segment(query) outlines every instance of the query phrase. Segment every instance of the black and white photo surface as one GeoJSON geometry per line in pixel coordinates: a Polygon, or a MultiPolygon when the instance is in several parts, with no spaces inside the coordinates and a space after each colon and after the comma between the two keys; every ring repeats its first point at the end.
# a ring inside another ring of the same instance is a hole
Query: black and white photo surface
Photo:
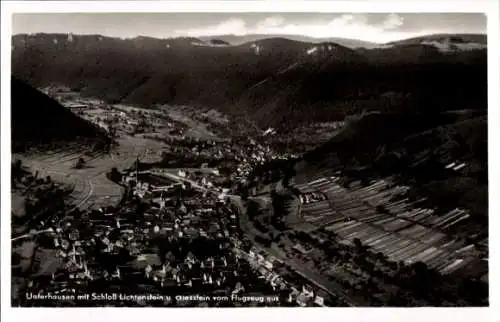
{"type": "Polygon", "coordinates": [[[488,100],[486,16],[482,13],[330,13],[270,12],[171,13],[15,13],[12,17],[11,54],[11,284],[11,306],[15,307],[488,307],[488,153],[487,148],[488,100]]]}

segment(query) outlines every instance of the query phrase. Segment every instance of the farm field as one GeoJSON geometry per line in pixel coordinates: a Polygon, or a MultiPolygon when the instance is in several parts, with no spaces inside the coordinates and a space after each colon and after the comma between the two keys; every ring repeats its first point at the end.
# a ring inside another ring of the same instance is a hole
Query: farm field
{"type": "Polygon", "coordinates": [[[57,270],[63,266],[63,258],[56,256],[56,250],[52,249],[38,248],[35,254],[35,263],[37,263],[35,271],[35,276],[49,276],[57,272],[57,270]]]}
{"type": "Polygon", "coordinates": [[[26,241],[16,247],[13,247],[12,251],[13,257],[17,257],[19,260],[15,260],[12,265],[13,269],[19,269],[21,273],[26,273],[29,269],[31,265],[33,256],[35,252],[35,248],[36,246],[35,242],[31,241],[26,241]]]}
{"type": "Polygon", "coordinates": [[[396,262],[402,261],[409,264],[420,261],[445,274],[450,274],[472,263],[476,258],[461,251],[468,245],[442,232],[443,229],[451,227],[469,217],[468,211],[461,209],[456,209],[446,212],[440,212],[429,209],[419,208],[407,200],[397,197],[408,189],[407,187],[393,186],[383,180],[374,181],[366,187],[356,184],[348,188],[341,187],[338,177],[325,177],[303,184],[294,185],[303,193],[323,193],[328,199],[300,205],[300,217],[303,222],[311,224],[317,228],[325,227],[325,229],[336,233],[341,241],[351,242],[356,238],[376,252],[381,252],[396,262]],[[380,212],[379,206],[384,206],[385,211],[380,212]]]}
{"type": "Polygon", "coordinates": [[[217,136],[209,130],[205,124],[193,118],[188,116],[186,111],[179,107],[174,108],[168,107],[163,110],[168,114],[168,116],[174,120],[182,123],[188,126],[188,130],[186,131],[185,135],[190,137],[204,139],[217,139],[217,136]]]}
{"type": "Polygon", "coordinates": [[[24,217],[26,213],[25,210],[24,205],[25,197],[21,195],[21,193],[17,191],[12,191],[11,196],[11,207],[13,216],[20,218],[24,217]]]}
{"type": "Polygon", "coordinates": [[[121,169],[130,167],[138,157],[146,163],[156,159],[158,155],[150,151],[161,151],[162,143],[146,139],[131,137],[123,137],[119,139],[119,146],[109,154],[91,154],[79,148],[77,144],[49,152],[40,153],[20,154],[13,155],[13,159],[20,159],[22,163],[34,172],[38,171],[38,177],[51,176],[52,180],[72,185],[73,189],[71,196],[70,204],[82,209],[96,209],[101,207],[115,205],[120,199],[123,193],[123,188],[108,179],[105,174],[114,167],[121,169]],[[81,157],[85,160],[85,166],[80,169],[75,169],[76,164],[81,157]]]}

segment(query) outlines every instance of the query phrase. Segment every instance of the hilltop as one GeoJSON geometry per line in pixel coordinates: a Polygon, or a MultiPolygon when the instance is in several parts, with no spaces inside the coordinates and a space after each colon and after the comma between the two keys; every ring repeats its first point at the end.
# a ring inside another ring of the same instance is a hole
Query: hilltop
{"type": "Polygon", "coordinates": [[[390,42],[384,45],[398,45],[419,44],[431,42],[433,41],[438,42],[447,42],[459,44],[459,43],[464,44],[473,43],[483,45],[487,45],[487,36],[484,34],[435,34],[431,35],[410,38],[398,41],[390,42]]]}
{"type": "Polygon", "coordinates": [[[219,35],[211,37],[207,36],[198,37],[202,40],[207,40],[212,38],[216,38],[225,41],[234,45],[238,45],[249,42],[253,42],[264,39],[273,38],[284,38],[292,40],[314,44],[315,43],[334,42],[342,46],[347,47],[352,49],[359,48],[365,48],[369,49],[373,48],[378,47],[378,44],[370,42],[355,39],[351,39],[335,37],[319,38],[303,36],[299,35],[280,35],[258,34],[252,34],[248,35],[244,35],[240,36],[234,35],[219,35]]]}

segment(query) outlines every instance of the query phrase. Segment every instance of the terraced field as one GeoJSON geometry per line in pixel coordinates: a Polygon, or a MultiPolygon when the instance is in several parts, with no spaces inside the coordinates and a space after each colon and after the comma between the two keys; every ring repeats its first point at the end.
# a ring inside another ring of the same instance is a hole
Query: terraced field
{"type": "Polygon", "coordinates": [[[319,228],[323,227],[336,233],[340,239],[346,242],[351,242],[356,238],[376,252],[382,252],[392,260],[410,263],[421,261],[445,274],[454,272],[478,259],[463,251],[467,245],[446,235],[442,230],[450,227],[466,219],[470,216],[466,210],[456,209],[443,213],[417,207],[406,199],[394,201],[394,197],[406,191],[407,187],[393,186],[388,182],[381,180],[377,181],[366,187],[355,185],[347,189],[338,184],[339,179],[335,177],[326,177],[304,184],[294,185],[302,192],[321,192],[327,196],[327,200],[300,205],[300,216],[302,220],[319,228]],[[378,212],[378,206],[383,206],[386,211],[378,212]]]}

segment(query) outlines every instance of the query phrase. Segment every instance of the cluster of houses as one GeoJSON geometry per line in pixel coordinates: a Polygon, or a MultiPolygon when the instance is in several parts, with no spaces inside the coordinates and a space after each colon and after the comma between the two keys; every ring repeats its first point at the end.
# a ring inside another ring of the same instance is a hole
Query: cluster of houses
{"type": "Polygon", "coordinates": [[[324,193],[318,192],[304,192],[306,193],[301,193],[298,198],[301,204],[306,204],[313,203],[319,201],[323,201],[327,199],[326,195],[324,193]]]}
{"type": "Polygon", "coordinates": [[[326,306],[329,296],[325,291],[316,288],[312,286],[306,281],[300,278],[295,274],[291,276],[282,261],[269,254],[252,246],[247,252],[236,245],[235,250],[236,254],[246,259],[255,270],[259,273],[261,278],[269,283],[272,287],[274,291],[284,292],[288,295],[286,301],[292,304],[294,303],[302,307],[309,306],[326,306]]]}
{"type": "Polygon", "coordinates": [[[169,254],[166,260],[162,262],[159,257],[153,254],[144,254],[139,256],[133,266],[142,269],[144,278],[148,280],[162,288],[170,287],[182,287],[188,290],[190,289],[197,292],[204,290],[213,292],[231,287],[232,293],[236,293],[243,289],[243,285],[246,284],[245,279],[248,279],[248,274],[240,270],[237,258],[227,255],[215,256],[211,256],[204,258],[198,258],[190,252],[185,258],[180,260],[169,254]]]}
{"type": "MultiPolygon", "coordinates": [[[[302,306],[311,305],[324,305],[324,300],[327,296],[321,292],[307,292],[308,288],[301,285],[294,286],[286,281],[284,277],[277,272],[276,267],[278,260],[255,248],[245,251],[241,248],[239,243],[230,232],[236,230],[236,216],[230,212],[226,212],[227,220],[232,221],[225,230],[217,232],[214,237],[230,238],[235,257],[225,256],[218,258],[213,257],[201,260],[190,254],[181,262],[162,262],[154,255],[142,255],[138,260],[144,264],[142,268],[145,277],[162,286],[174,284],[180,286],[198,289],[204,285],[221,287],[230,283],[236,292],[235,280],[242,285],[245,285],[245,280],[240,280],[241,271],[234,268],[242,258],[249,263],[254,273],[258,275],[262,282],[268,285],[276,292],[282,291],[289,292],[289,301],[302,306]],[[224,273],[213,273],[213,267],[223,268],[224,273]]],[[[182,218],[178,217],[174,222],[174,228],[183,228],[179,225],[187,224],[190,228],[198,226],[198,219],[212,213],[217,204],[222,202],[214,195],[206,195],[198,194],[178,207],[178,213],[182,213],[182,218]],[[206,202],[213,197],[213,203],[206,202]],[[194,202],[200,206],[193,207],[194,202]],[[186,210],[186,204],[190,210],[186,210]]],[[[209,231],[199,228],[195,233],[205,237],[209,231]]],[[[157,231],[172,228],[163,226],[156,228],[157,231]]],[[[175,175],[186,178],[187,173],[178,173],[175,175]]],[[[142,185],[140,181],[136,186],[140,191],[142,185]]],[[[165,207],[165,202],[161,202],[160,208],[165,207]]]]}
{"type": "MultiPolygon", "coordinates": [[[[246,261],[232,252],[231,234],[237,229],[236,217],[228,207],[215,195],[206,195],[196,193],[188,197],[182,197],[183,187],[175,184],[162,188],[159,198],[149,198],[140,192],[156,193],[152,186],[138,180],[132,192],[135,196],[150,206],[142,213],[136,214],[133,210],[103,209],[88,214],[88,220],[82,221],[64,220],[62,226],[53,231],[53,246],[57,251],[57,257],[63,259],[64,265],[54,272],[52,280],[74,281],[73,287],[102,279],[109,281],[127,281],[131,273],[134,277],[139,271],[141,283],[149,283],[161,289],[172,287],[187,289],[212,291],[230,289],[233,295],[256,283],[249,284],[253,277],[257,278],[258,268],[252,266],[252,270],[246,271],[241,264],[246,261]],[[163,258],[156,253],[151,242],[157,237],[162,237],[168,243],[186,242],[198,238],[205,238],[218,246],[221,254],[197,257],[191,251],[182,259],[170,252],[163,258]],[[100,254],[116,256],[125,253],[132,260],[127,264],[116,265],[113,269],[99,267],[94,257],[96,249],[100,254]],[[89,260],[94,268],[90,269],[89,260]]],[[[283,284],[275,274],[259,281],[264,285],[268,285],[273,288],[283,284]]],[[[268,269],[272,264],[265,262],[268,269]]],[[[63,288],[68,288],[67,282],[63,288]]]]}
{"type": "Polygon", "coordinates": [[[61,226],[51,230],[43,236],[51,239],[51,245],[44,245],[53,248],[62,265],[52,272],[50,285],[61,282],[60,289],[64,290],[70,287],[77,288],[95,280],[104,279],[110,281],[126,280],[131,271],[141,272],[144,281],[149,281],[161,288],[172,286],[199,289],[207,286],[211,289],[224,289],[229,286],[238,292],[249,278],[248,273],[242,272],[238,259],[231,255],[229,238],[231,230],[236,228],[234,216],[230,216],[230,209],[221,207],[216,198],[205,198],[201,200],[185,198],[186,200],[167,201],[162,207],[151,207],[141,214],[117,213],[116,209],[102,209],[91,213],[85,221],[67,219],[61,222],[61,226]],[[163,261],[154,250],[151,240],[160,236],[174,244],[178,241],[188,242],[192,239],[202,237],[211,241],[218,246],[221,254],[199,259],[190,251],[185,258],[177,258],[170,253],[163,261]],[[97,252],[106,256],[119,256],[124,253],[131,259],[130,263],[117,265],[112,269],[100,267],[94,257],[97,252]]]}
{"type": "Polygon", "coordinates": [[[173,157],[180,155],[184,158],[201,159],[206,159],[218,162],[231,162],[234,167],[234,174],[230,176],[234,179],[242,179],[248,176],[256,166],[271,160],[287,159],[294,156],[290,154],[282,154],[275,152],[267,145],[262,145],[250,138],[239,139],[234,139],[227,141],[218,142],[209,140],[203,141],[182,137],[184,138],[175,140],[172,148],[167,153],[173,157]]]}

